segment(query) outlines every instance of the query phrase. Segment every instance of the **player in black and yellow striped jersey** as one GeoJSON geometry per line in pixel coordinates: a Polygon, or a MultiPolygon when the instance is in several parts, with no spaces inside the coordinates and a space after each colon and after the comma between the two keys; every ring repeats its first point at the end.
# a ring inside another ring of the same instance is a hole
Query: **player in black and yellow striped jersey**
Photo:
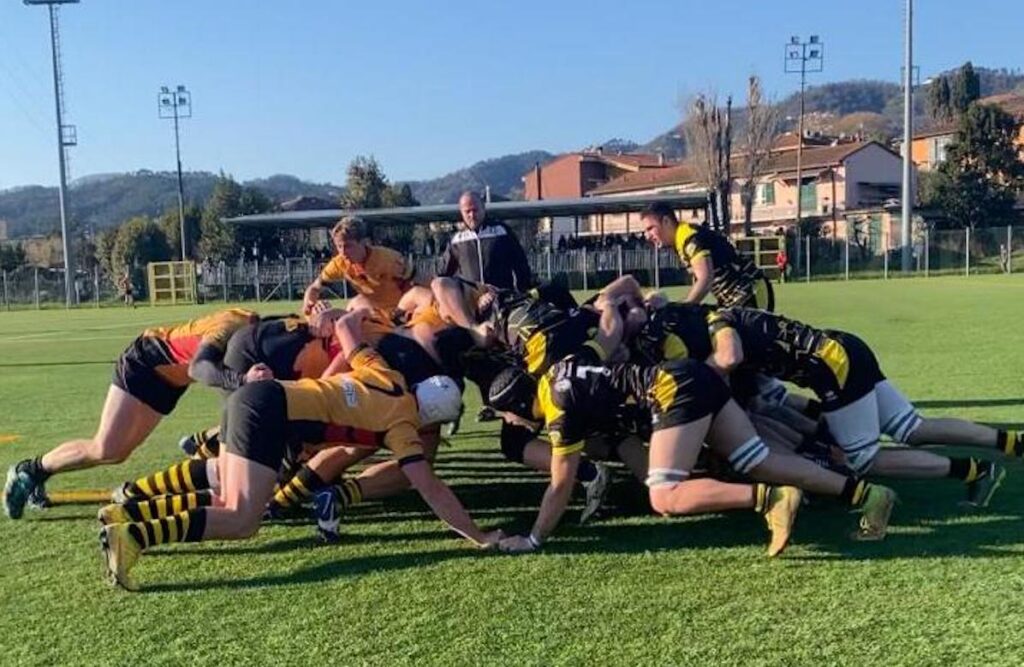
{"type": "MultiPolygon", "coordinates": [[[[873,352],[863,340],[849,332],[817,329],[800,322],[755,309],[727,308],[715,312],[708,318],[714,351],[708,362],[725,374],[739,368],[753,370],[812,390],[821,401],[823,417],[832,435],[845,454],[849,466],[857,474],[882,473],[874,467],[880,447],[879,438],[884,433],[898,443],[914,446],[942,444],[970,445],[996,449],[1009,456],[1021,456],[1024,452],[1024,439],[1019,432],[1001,430],[963,420],[950,418],[924,418],[884,375],[873,352]]],[[[987,464],[988,482],[998,484],[1004,474],[1000,465],[987,464]]],[[[943,464],[936,458],[932,473],[935,477],[943,464]]]]}
{"type": "Polygon", "coordinates": [[[688,303],[701,303],[710,292],[720,307],[739,306],[774,310],[774,293],[769,281],[750,259],[741,256],[727,238],[706,226],[680,222],[671,208],[664,204],[654,203],[642,212],[641,217],[647,239],[658,247],[665,246],[674,248],[683,264],[693,276],[694,281],[684,301],[688,303]]]}
{"type": "Polygon", "coordinates": [[[322,379],[306,379],[295,381],[265,381],[248,384],[231,395],[223,415],[220,492],[216,503],[163,518],[106,525],[100,533],[101,547],[111,581],[128,589],[136,589],[129,573],[144,549],[167,542],[246,538],[257,532],[263,510],[272,493],[276,476],[287,450],[299,443],[328,443],[348,440],[347,431],[356,430],[372,433],[376,442],[392,452],[402,465],[402,471],[443,522],[480,546],[493,546],[500,537],[500,532],[485,533],[479,529],[447,486],[436,477],[425,459],[417,430],[421,424],[439,422],[454,417],[461,405],[461,392],[450,378],[433,377],[413,388],[372,349],[360,342],[359,325],[366,311],[353,311],[339,321],[335,331],[352,371],[322,379]]]}
{"type": "MultiPolygon", "coordinates": [[[[641,363],[652,364],[688,357],[703,361],[709,358],[712,352],[712,343],[708,323],[716,319],[715,310],[705,305],[670,303],[662,307],[650,309],[647,322],[630,342],[631,358],[641,363]]],[[[967,485],[967,506],[985,507],[1005,474],[1000,464],[971,457],[947,457],[931,452],[901,448],[886,448],[878,452],[871,473],[888,477],[936,478],[947,477],[960,480],[967,485]]],[[[762,434],[762,425],[781,421],[785,431],[793,421],[785,419],[793,414],[792,410],[778,409],[779,404],[794,397],[780,385],[769,385],[757,367],[747,366],[731,377],[731,389],[736,400],[751,411],[761,406],[754,424],[762,434]],[[767,405],[772,407],[767,412],[762,408],[767,405]],[[772,395],[781,390],[782,396],[772,395]]],[[[813,444],[818,438],[817,429],[812,428],[803,434],[813,444]]],[[[810,453],[829,449],[826,443],[812,447],[808,444],[810,453]]],[[[791,448],[802,443],[802,438],[795,443],[785,443],[791,448]]],[[[806,419],[797,419],[797,426],[802,426],[806,419]]],[[[802,412],[806,409],[806,400],[799,407],[802,412]]]]}
{"type": "Polygon", "coordinates": [[[538,381],[519,369],[509,369],[496,379],[490,398],[506,419],[528,423],[543,422],[553,446],[552,480],[531,534],[504,540],[502,548],[512,551],[535,549],[557,525],[568,499],[563,480],[570,478],[587,434],[611,425],[604,423],[628,400],[650,410],[652,425],[647,483],[652,507],[661,514],[683,514],[755,507],[765,511],[772,534],[768,555],[776,555],[786,547],[801,497],[796,487],[825,496],[841,497],[853,507],[864,507],[860,539],[882,539],[895,498],[889,489],[824,469],[803,458],[786,453],[770,451],[756,433],[742,409],[731,399],[727,386],[708,365],[688,358],[653,366],[625,363],[605,366],[588,350],[559,362],[538,381]],[[688,479],[704,441],[710,448],[728,460],[735,471],[769,484],[783,485],[770,490],[750,484],[733,484],[710,479],[688,479]]]}
{"type": "Polygon", "coordinates": [[[240,309],[229,309],[175,326],[148,329],[124,351],[117,362],[96,433],[92,438],[65,442],[42,456],[15,464],[8,472],[3,498],[6,514],[12,518],[19,518],[29,497],[39,493],[46,479],[57,473],[122,462],[143,443],[164,416],[171,412],[189,385],[194,381],[217,387],[230,389],[262,376],[257,373],[249,376],[224,367],[223,358],[226,344],[234,331],[259,318],[254,312],[240,309]]]}

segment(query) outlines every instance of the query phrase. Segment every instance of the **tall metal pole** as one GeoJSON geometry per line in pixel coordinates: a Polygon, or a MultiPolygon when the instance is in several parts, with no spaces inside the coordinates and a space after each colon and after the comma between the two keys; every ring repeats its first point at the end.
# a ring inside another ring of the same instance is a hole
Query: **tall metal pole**
{"type": "Polygon", "coordinates": [[[904,70],[904,139],[902,183],[901,241],[902,245],[901,260],[901,268],[904,273],[911,271],[912,254],[911,249],[911,221],[913,210],[911,181],[912,173],[913,98],[912,75],[913,69],[912,38],[913,0],[906,0],[904,70]]]}
{"type": "Polygon", "coordinates": [[[800,107],[798,123],[796,179],[796,213],[795,217],[796,233],[796,263],[799,271],[801,260],[800,244],[801,240],[802,202],[802,159],[804,135],[805,98],[806,76],[808,72],[823,72],[824,45],[818,35],[811,35],[807,41],[802,41],[799,37],[793,36],[785,48],[784,70],[788,73],[800,73],[800,107]]]}
{"type": "Polygon", "coordinates": [[[68,172],[67,157],[65,153],[65,135],[63,135],[63,104],[60,99],[60,55],[57,49],[57,10],[52,3],[46,6],[50,11],[50,51],[53,61],[53,104],[56,110],[57,124],[57,161],[60,171],[60,178],[57,194],[60,204],[60,242],[63,247],[63,264],[65,264],[65,306],[70,308],[72,304],[72,271],[71,245],[68,241],[68,172]]]}
{"type": "Polygon", "coordinates": [[[174,125],[177,171],[177,188],[179,219],[181,250],[181,255],[182,261],[187,261],[188,257],[184,212],[183,183],[182,166],[180,151],[179,118],[178,108],[175,104],[174,111],[174,125]]]}
{"type": "Polygon", "coordinates": [[[182,165],[180,151],[180,118],[191,118],[191,95],[184,86],[179,85],[173,91],[167,86],[162,87],[158,97],[158,109],[160,118],[173,119],[175,140],[177,177],[177,189],[179,218],[180,248],[182,261],[186,261],[188,257],[188,242],[186,235],[184,212],[184,198],[182,165]]]}

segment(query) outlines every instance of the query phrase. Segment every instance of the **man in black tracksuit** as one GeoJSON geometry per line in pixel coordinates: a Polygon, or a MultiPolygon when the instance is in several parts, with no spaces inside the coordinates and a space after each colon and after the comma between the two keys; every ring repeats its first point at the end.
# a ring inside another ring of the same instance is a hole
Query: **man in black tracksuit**
{"type": "MultiPolygon", "coordinates": [[[[460,196],[459,205],[465,227],[454,235],[442,256],[438,276],[459,277],[469,281],[489,284],[499,288],[517,291],[527,291],[533,284],[530,268],[525,253],[516,236],[503,222],[487,222],[484,203],[475,192],[467,191],[460,196]]],[[[495,418],[493,412],[485,406],[478,415],[478,420],[487,421],[495,418]]]]}
{"type": "Polygon", "coordinates": [[[470,281],[487,283],[498,288],[525,291],[532,286],[532,277],[525,253],[514,233],[502,222],[487,222],[484,204],[476,193],[467,190],[460,198],[459,205],[465,227],[453,236],[441,259],[438,276],[456,276],[470,281]]]}

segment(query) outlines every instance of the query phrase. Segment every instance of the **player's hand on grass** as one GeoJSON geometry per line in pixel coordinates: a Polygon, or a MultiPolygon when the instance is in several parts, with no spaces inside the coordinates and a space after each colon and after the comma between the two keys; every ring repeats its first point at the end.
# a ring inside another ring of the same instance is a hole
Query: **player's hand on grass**
{"type": "Polygon", "coordinates": [[[514,535],[501,540],[498,547],[502,552],[509,553],[522,553],[535,551],[537,548],[527,535],[514,535]]]}
{"type": "Polygon", "coordinates": [[[484,534],[484,541],[478,544],[479,548],[486,550],[493,550],[498,548],[499,543],[506,537],[501,529],[493,531],[484,534]]]}
{"type": "Polygon", "coordinates": [[[264,380],[270,380],[274,378],[273,373],[269,366],[263,363],[257,363],[248,370],[245,375],[245,379],[246,383],[256,382],[264,380]]]}

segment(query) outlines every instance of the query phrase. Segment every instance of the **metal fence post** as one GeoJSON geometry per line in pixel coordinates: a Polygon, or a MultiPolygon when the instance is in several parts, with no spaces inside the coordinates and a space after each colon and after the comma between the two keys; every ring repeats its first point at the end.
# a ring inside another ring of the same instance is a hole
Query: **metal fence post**
{"type": "Polygon", "coordinates": [[[845,280],[849,280],[850,249],[849,238],[848,232],[845,237],[845,251],[844,266],[845,280]]]}
{"type": "Polygon", "coordinates": [[[930,230],[926,227],[924,231],[924,240],[925,246],[924,250],[925,258],[925,277],[928,278],[930,271],[930,230]]]}
{"type": "Polygon", "coordinates": [[[286,282],[287,294],[286,299],[290,301],[293,297],[293,287],[292,283],[291,262],[290,258],[285,258],[286,282]]]}
{"type": "Polygon", "coordinates": [[[965,228],[966,233],[965,238],[965,276],[969,277],[970,273],[971,231],[970,226],[965,228]]]}
{"type": "Polygon", "coordinates": [[[39,268],[35,266],[34,273],[34,284],[35,306],[37,310],[40,309],[40,303],[39,280],[39,268]]]}
{"type": "Polygon", "coordinates": [[[804,238],[805,244],[804,262],[805,276],[805,282],[810,282],[811,269],[810,254],[811,253],[810,244],[811,237],[809,235],[804,238]]]}
{"type": "Polygon", "coordinates": [[[348,283],[347,279],[342,281],[342,286],[343,298],[346,300],[350,299],[349,298],[348,283]]]}
{"type": "Polygon", "coordinates": [[[547,280],[550,282],[552,279],[552,251],[549,246],[547,253],[546,260],[547,280]]]}
{"type": "Polygon", "coordinates": [[[262,301],[261,295],[261,291],[259,271],[259,259],[254,259],[254,275],[255,295],[257,303],[262,301]]]}
{"type": "Polygon", "coordinates": [[[1012,227],[1007,224],[1007,238],[1006,242],[1007,258],[1005,271],[1008,275],[1012,273],[1012,261],[1013,257],[1012,250],[1012,227]]]}
{"type": "Polygon", "coordinates": [[[587,252],[586,248],[582,248],[582,260],[583,282],[583,290],[586,291],[588,290],[587,262],[587,252]]]}
{"type": "Polygon", "coordinates": [[[623,275],[623,249],[621,245],[617,245],[617,250],[618,272],[618,276],[620,279],[623,275]]]}
{"type": "Polygon", "coordinates": [[[228,291],[227,274],[227,270],[226,263],[222,260],[219,267],[223,291],[223,298],[226,304],[228,300],[228,291]]]}
{"type": "Polygon", "coordinates": [[[3,280],[3,291],[4,305],[6,310],[10,310],[9,298],[8,291],[8,284],[7,271],[3,270],[2,274],[3,280]]]}
{"type": "Polygon", "coordinates": [[[95,305],[98,309],[100,306],[100,284],[99,269],[98,265],[94,267],[94,283],[95,305]]]}
{"type": "Polygon", "coordinates": [[[658,246],[654,244],[653,248],[654,256],[654,281],[656,289],[660,289],[660,255],[658,246]]]}
{"type": "Polygon", "coordinates": [[[887,281],[889,270],[889,236],[888,231],[882,235],[883,245],[883,278],[887,281]]]}

